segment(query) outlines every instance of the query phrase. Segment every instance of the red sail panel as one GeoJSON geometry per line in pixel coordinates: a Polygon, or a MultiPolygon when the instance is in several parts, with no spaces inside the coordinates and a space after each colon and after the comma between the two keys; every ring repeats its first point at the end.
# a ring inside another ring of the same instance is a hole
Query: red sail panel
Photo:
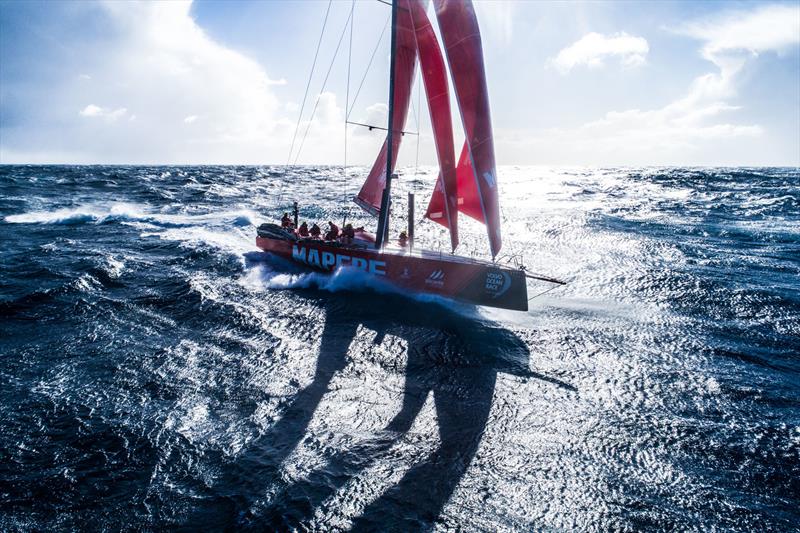
{"type": "Polygon", "coordinates": [[[436,185],[440,191],[439,222],[449,228],[452,248],[454,251],[458,244],[458,230],[457,187],[453,135],[446,67],[438,41],[426,13],[427,2],[423,0],[403,0],[400,5],[409,9],[414,27],[422,75],[425,88],[440,170],[440,175],[436,185]]]}
{"type": "Polygon", "coordinates": [[[442,225],[447,228],[450,228],[448,215],[445,211],[445,205],[443,187],[442,176],[441,171],[437,178],[435,185],[425,216],[427,218],[442,225]]]}
{"type": "Polygon", "coordinates": [[[485,219],[479,192],[476,185],[475,174],[469,154],[468,145],[465,141],[459,160],[457,171],[457,178],[459,194],[458,202],[459,210],[474,219],[485,224],[485,219]]]}
{"type": "Polygon", "coordinates": [[[433,0],[462,118],[473,176],[477,189],[487,230],[492,255],[496,256],[502,245],[500,226],[500,218],[493,139],[480,32],[471,0],[433,0]]]}
{"type": "MultiPolygon", "coordinates": [[[[477,189],[475,177],[466,141],[461,152],[456,172],[457,180],[457,201],[458,211],[463,213],[480,222],[485,223],[481,199],[477,189]]],[[[437,180],[428,208],[426,217],[447,227],[447,221],[444,215],[444,195],[441,180],[437,180]]]]}
{"type": "MultiPolygon", "coordinates": [[[[408,9],[398,9],[397,18],[395,56],[393,119],[393,125],[394,133],[393,138],[392,163],[391,168],[394,170],[408,112],[417,56],[416,41],[411,16],[408,9]]],[[[384,141],[382,148],[366,180],[354,201],[367,211],[376,215],[380,209],[383,191],[386,181],[387,142],[384,141]]]]}

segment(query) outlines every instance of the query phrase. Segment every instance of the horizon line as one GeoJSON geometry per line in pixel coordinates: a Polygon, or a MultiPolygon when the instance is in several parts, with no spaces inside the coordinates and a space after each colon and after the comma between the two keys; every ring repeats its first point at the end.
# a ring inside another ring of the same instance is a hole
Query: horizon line
{"type": "MultiPolygon", "coordinates": [[[[326,163],[291,164],[279,163],[71,163],[57,162],[35,163],[10,163],[0,162],[0,166],[69,166],[78,167],[82,166],[153,167],[288,167],[346,167],[342,164],[326,163]]],[[[619,168],[683,168],[690,169],[713,168],[757,168],[780,169],[800,169],[800,163],[794,164],[683,164],[581,164],[511,164],[496,165],[498,168],[509,167],[536,167],[559,168],[596,168],[600,169],[619,168]]],[[[406,165],[397,169],[402,170],[414,167],[438,167],[437,163],[436,164],[406,165]]],[[[372,164],[349,164],[347,168],[368,167],[372,164]]]]}

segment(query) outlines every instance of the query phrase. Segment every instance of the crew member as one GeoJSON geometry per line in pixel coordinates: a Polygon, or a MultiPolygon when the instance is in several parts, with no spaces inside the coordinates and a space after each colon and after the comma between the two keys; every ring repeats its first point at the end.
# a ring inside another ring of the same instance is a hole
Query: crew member
{"type": "Polygon", "coordinates": [[[319,226],[315,223],[314,223],[310,229],[309,232],[311,237],[317,239],[319,238],[321,234],[321,230],[319,226]]]}
{"type": "Polygon", "coordinates": [[[281,226],[284,228],[290,228],[293,226],[292,221],[288,213],[289,212],[284,212],[284,213],[281,220],[281,226]]]}
{"type": "Polygon", "coordinates": [[[346,244],[352,244],[353,240],[355,236],[355,231],[351,223],[347,223],[342,230],[341,241],[346,244]]]}
{"type": "Polygon", "coordinates": [[[304,221],[299,227],[298,230],[298,235],[302,237],[308,237],[309,235],[309,229],[307,224],[308,223],[304,221]]]}
{"type": "Polygon", "coordinates": [[[326,233],[325,238],[326,241],[332,241],[337,239],[339,235],[339,228],[331,221],[329,221],[330,230],[326,233]]]}
{"type": "Polygon", "coordinates": [[[406,231],[401,231],[400,235],[399,233],[398,243],[401,248],[406,248],[408,244],[408,237],[406,231]]]}

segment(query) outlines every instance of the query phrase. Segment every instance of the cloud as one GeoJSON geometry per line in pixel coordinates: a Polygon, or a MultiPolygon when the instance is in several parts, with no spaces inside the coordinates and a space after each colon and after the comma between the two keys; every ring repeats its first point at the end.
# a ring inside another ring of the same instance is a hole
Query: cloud
{"type": "Polygon", "coordinates": [[[98,118],[103,118],[112,122],[127,114],[127,108],[110,109],[101,107],[93,104],[89,104],[78,113],[83,117],[98,118]]]}
{"type": "Polygon", "coordinates": [[[698,109],[707,106],[728,110],[738,109],[721,101],[736,95],[741,72],[749,62],[766,52],[782,53],[794,45],[800,44],[800,6],[768,5],[749,11],[728,12],[713,18],[690,22],[676,31],[704,42],[700,52],[703,57],[715,65],[719,70],[698,76],[692,83],[686,96],[670,105],[664,110],[679,110],[685,113],[696,113],[698,109]]]}
{"type": "Polygon", "coordinates": [[[92,104],[88,104],[82,111],[81,110],[79,115],[89,117],[99,116],[103,113],[102,109],[98,106],[92,104]]]}
{"type": "MultiPolygon", "coordinates": [[[[300,122],[298,133],[291,162],[295,161],[298,151],[302,148],[297,164],[335,164],[344,161],[344,135],[345,129],[344,118],[345,110],[339,102],[335,93],[326,91],[317,96],[316,109],[313,120],[307,117],[300,122]]],[[[371,165],[385,139],[386,131],[350,124],[347,128],[347,160],[349,165],[371,165]]],[[[386,127],[388,116],[388,106],[381,102],[368,105],[362,113],[350,115],[352,121],[380,127],[386,127]]],[[[400,149],[398,165],[402,166],[413,163],[416,153],[414,149],[400,149]]],[[[431,160],[435,157],[433,139],[428,138],[422,145],[423,155],[431,160]]],[[[403,146],[412,146],[412,138],[404,137],[403,146]]],[[[407,128],[412,119],[408,117],[407,128]]]]}
{"type": "MultiPolygon", "coordinates": [[[[388,105],[384,103],[375,103],[365,108],[366,114],[361,116],[358,122],[372,126],[386,127],[388,119],[388,105]]],[[[356,126],[353,132],[356,136],[377,136],[381,138],[385,136],[385,131],[366,128],[367,127],[356,126]]]]}
{"type": "MultiPolygon", "coordinates": [[[[760,54],[770,52],[781,53],[800,42],[800,6],[763,6],[750,11],[727,12],[714,18],[694,21],[680,28],[676,32],[703,41],[699,53],[717,68],[695,78],[681,97],[659,108],[647,110],[634,109],[608,112],[602,117],[572,129],[553,129],[526,140],[522,134],[510,132],[505,139],[510,148],[526,146],[555,158],[562,157],[568,161],[577,159],[586,164],[608,162],[609,154],[618,154],[634,164],[660,164],[721,162],[726,156],[728,164],[739,164],[741,153],[753,153],[746,148],[753,140],[765,135],[766,131],[762,125],[736,123],[727,118],[742,108],[728,101],[737,95],[743,69],[760,54]]],[[[586,37],[559,54],[563,68],[582,63],[590,64],[588,47],[577,47],[586,37]],[[569,49],[572,55],[561,56],[569,49]]]]}
{"type": "Polygon", "coordinates": [[[41,110],[38,123],[3,134],[4,154],[43,152],[36,160],[46,160],[51,153],[72,162],[145,163],[256,163],[281,160],[288,150],[287,133],[291,127],[282,115],[283,110],[271,88],[287,82],[283,79],[272,79],[256,61],[215,41],[192,19],[190,1],[152,2],[106,2],[69,5],[77,34],[86,40],[87,54],[81,58],[80,67],[69,72],[69,78],[53,79],[28,98],[31,106],[41,110]],[[77,26],[86,20],[100,19],[104,30],[103,46],[93,45],[93,37],[83,37],[77,26]],[[91,66],[91,77],[75,75],[84,65],[91,66]],[[97,102],[125,102],[124,106],[105,107],[97,102]],[[79,112],[66,117],[62,110],[78,108],[79,112]],[[121,124],[125,118],[125,127],[108,128],[111,123],[121,124]]]}
{"type": "MultiPolygon", "coordinates": [[[[56,153],[59,161],[78,163],[219,163],[252,164],[285,162],[297,119],[296,106],[278,101],[273,87],[287,84],[285,77],[270,77],[262,66],[253,59],[212,39],[192,18],[190,1],[152,2],[109,2],[79,4],[69,7],[78,14],[69,20],[81,21],[80,16],[102,18],[104,31],[104,46],[88,46],[89,56],[81,58],[81,67],[69,70],[69,79],[54,80],[42,89],[36,107],[43,110],[41,126],[3,134],[3,162],[18,153],[33,161],[52,161],[56,153]],[[87,66],[91,66],[91,78],[77,75],[87,66]],[[126,105],[104,106],[97,102],[122,102],[126,105]],[[51,86],[60,88],[57,93],[46,88],[51,86]],[[64,118],[62,109],[71,110],[64,118]]],[[[294,154],[302,144],[298,164],[335,163],[343,159],[344,134],[344,111],[331,91],[316,95],[316,113],[311,120],[309,105],[301,122],[294,154]]],[[[351,127],[348,148],[350,162],[374,157],[381,139],[355,137],[351,127]]]]}
{"type": "Polygon", "coordinates": [[[647,40],[641,37],[633,36],[623,32],[607,35],[592,32],[587,34],[571,45],[561,50],[555,57],[547,61],[563,74],[570,72],[576,66],[584,65],[592,68],[603,67],[606,59],[617,58],[624,67],[635,67],[645,63],[649,48],[647,40]]]}
{"type": "Polygon", "coordinates": [[[722,17],[692,22],[674,31],[706,42],[701,50],[702,56],[723,69],[730,67],[732,60],[734,64],[742,64],[734,58],[745,59],[747,55],[754,56],[766,52],[782,53],[800,42],[800,4],[792,5],[765,5],[749,13],[740,11],[727,13],[722,17]]]}
{"type": "Polygon", "coordinates": [[[104,71],[104,76],[119,81],[107,84],[110,92],[124,94],[130,107],[136,107],[138,128],[133,142],[141,157],[162,159],[196,160],[200,158],[233,162],[252,159],[263,152],[263,146],[276,133],[278,101],[269,88],[274,83],[259,64],[247,57],[212,40],[196,23],[190,15],[191,2],[108,2],[102,5],[113,21],[118,34],[118,45],[104,71]],[[190,137],[177,125],[195,123],[190,137]],[[196,120],[201,113],[204,118],[202,128],[196,120]]]}

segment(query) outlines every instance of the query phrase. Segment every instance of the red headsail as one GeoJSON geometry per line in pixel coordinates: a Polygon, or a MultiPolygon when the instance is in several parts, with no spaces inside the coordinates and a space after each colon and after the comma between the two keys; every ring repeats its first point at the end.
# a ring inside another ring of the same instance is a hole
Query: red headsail
{"type": "MultiPolygon", "coordinates": [[[[414,78],[417,55],[416,41],[410,11],[406,9],[398,9],[397,18],[395,56],[393,119],[393,126],[394,132],[391,168],[395,168],[396,161],[409,107],[411,91],[414,78]]],[[[387,144],[385,140],[382,148],[363,186],[354,200],[360,206],[372,214],[377,214],[380,208],[383,191],[386,181],[387,144]]]]}
{"type": "MultiPolygon", "coordinates": [[[[459,209],[473,217],[486,223],[492,256],[496,256],[502,246],[499,205],[492,131],[480,33],[471,0],[433,0],[448,60],[466,136],[465,148],[457,169],[458,195],[465,200],[459,203],[459,209]],[[466,181],[472,181],[480,209],[478,213],[467,186],[466,181]],[[473,179],[466,179],[469,173],[473,179]]],[[[432,203],[442,200],[435,191],[432,203]]]]}

